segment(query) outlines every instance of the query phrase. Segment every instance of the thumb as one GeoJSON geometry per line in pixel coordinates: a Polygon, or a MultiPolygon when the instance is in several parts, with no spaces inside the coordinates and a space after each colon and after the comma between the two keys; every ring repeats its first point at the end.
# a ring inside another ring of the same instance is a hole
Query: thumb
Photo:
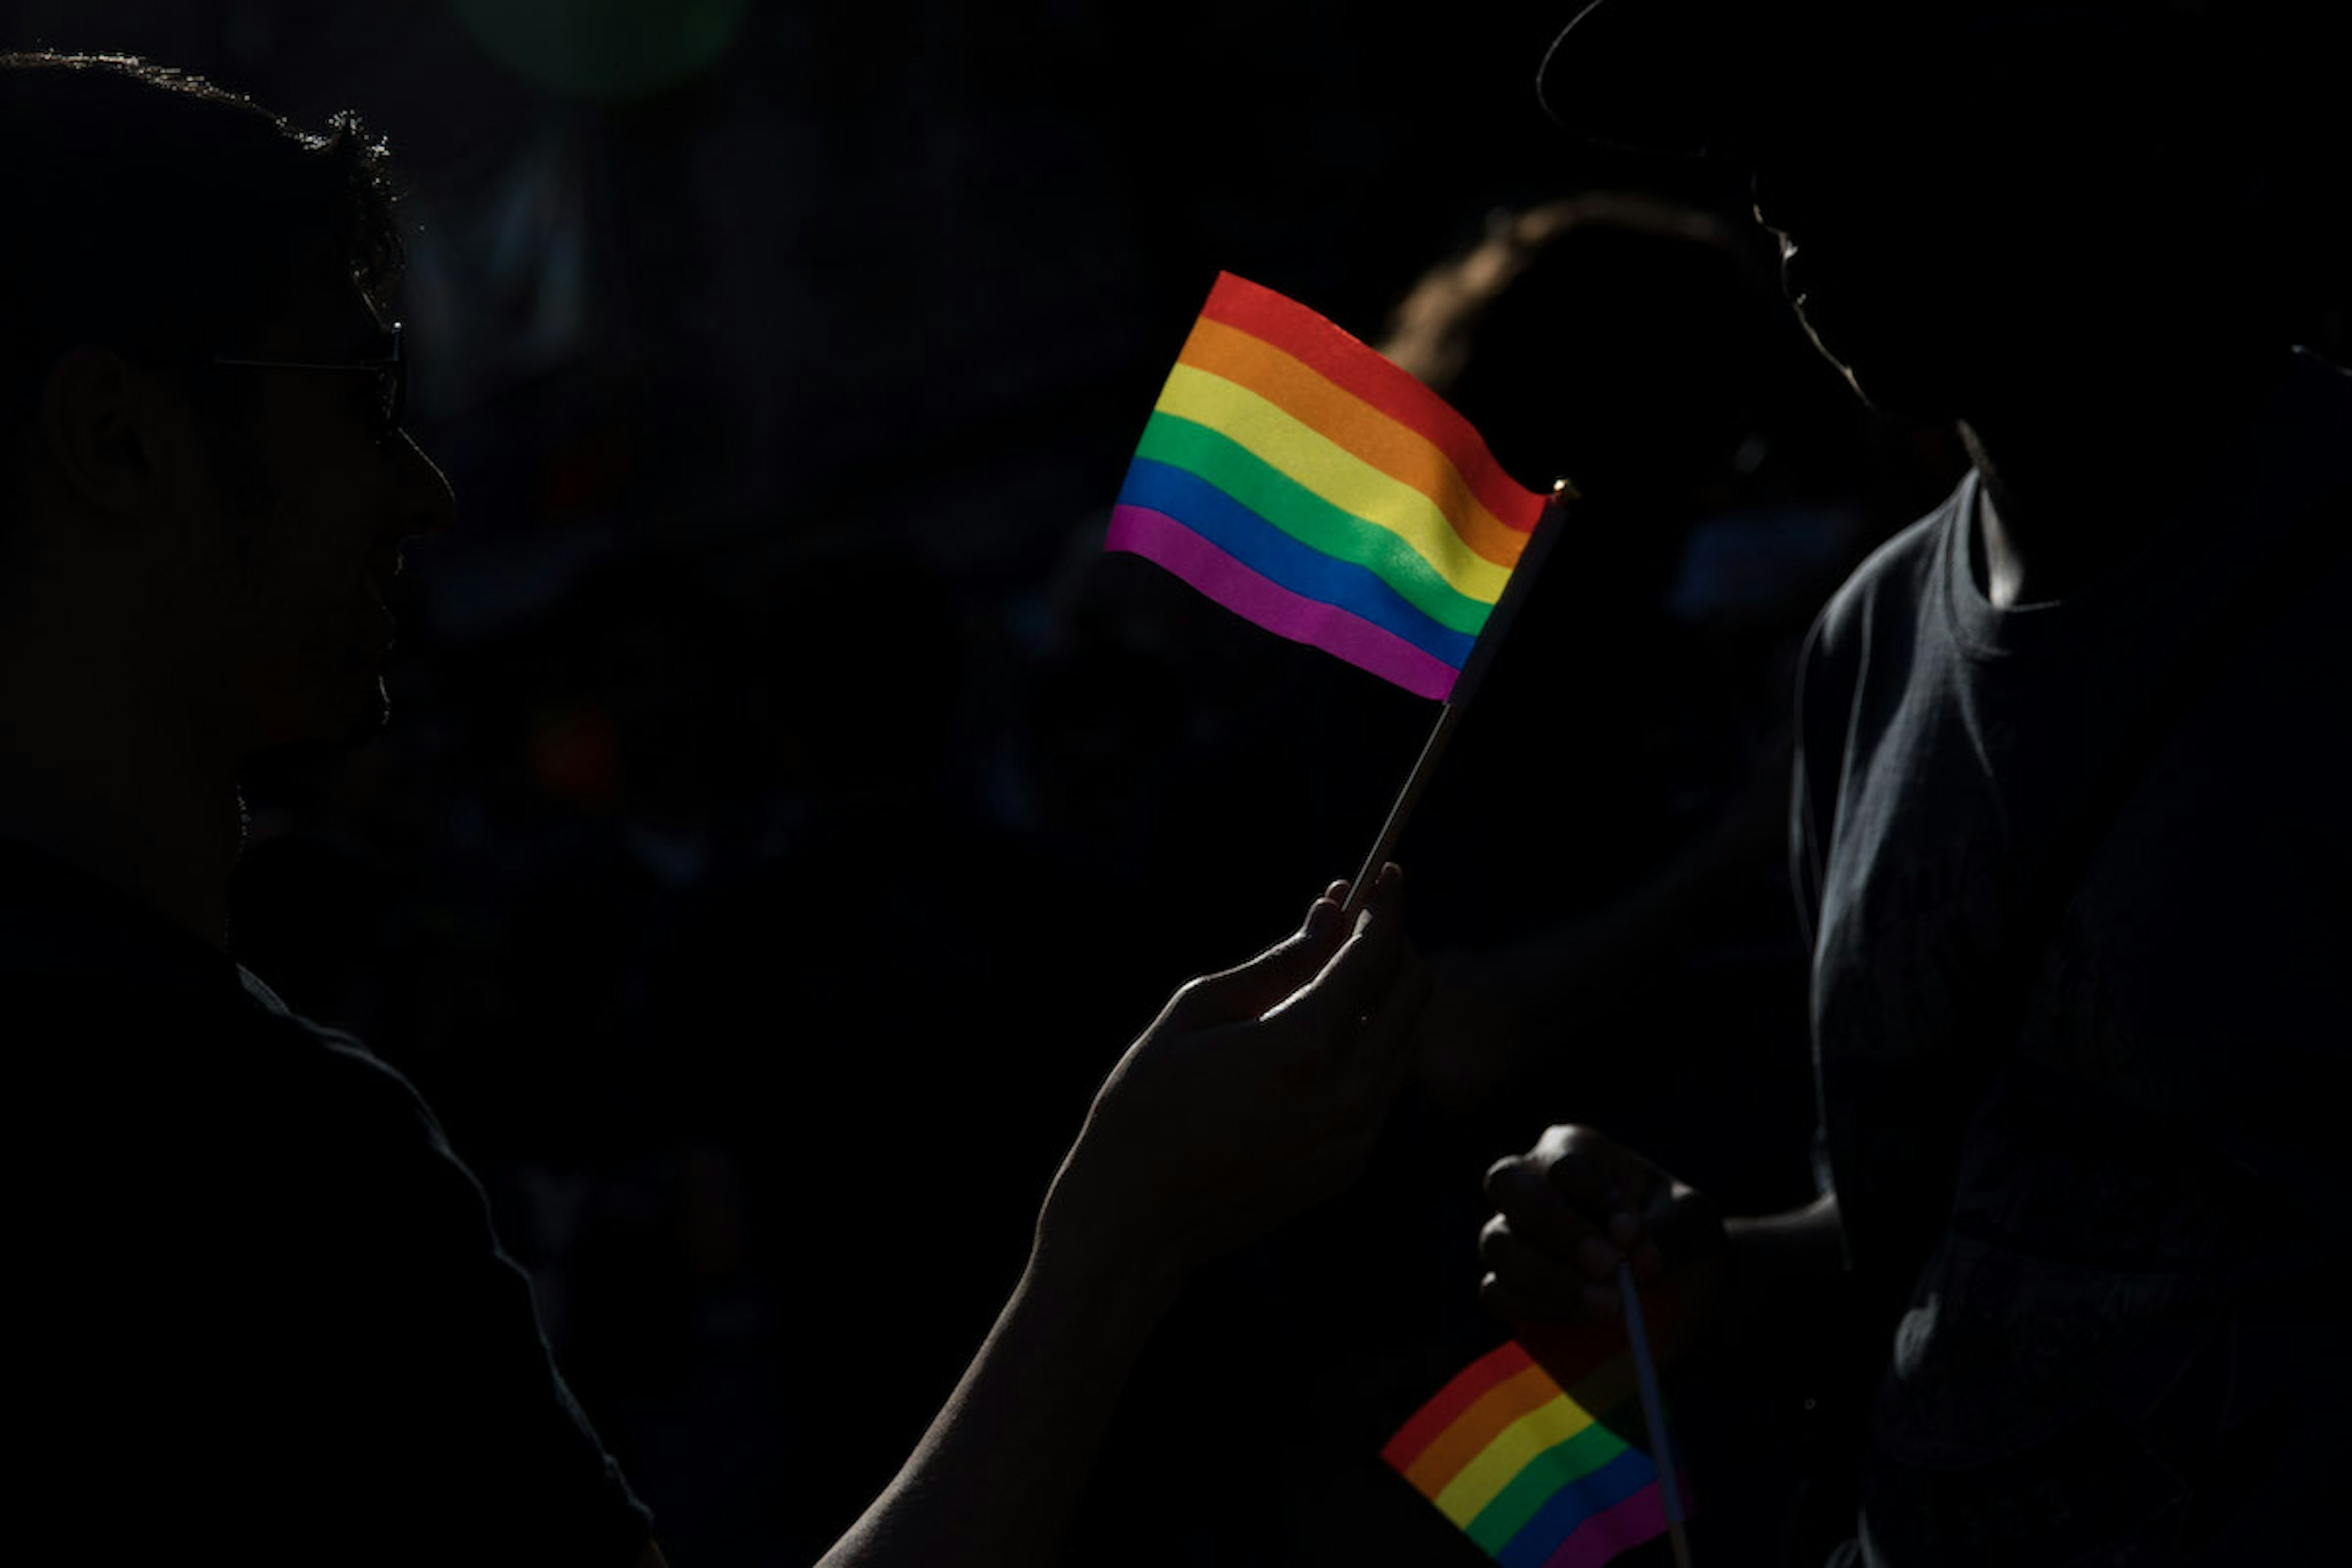
{"type": "Polygon", "coordinates": [[[1342,934],[1342,905],[1348,884],[1336,881],[1310,908],[1298,931],[1239,965],[1193,981],[1180,992],[1170,1011],[1171,1021],[1183,1027],[1203,1027],[1256,1018],[1300,988],[1319,973],[1339,945],[1342,934]]]}
{"type": "Polygon", "coordinates": [[[1399,872],[1393,865],[1385,867],[1349,937],[1310,978],[1286,994],[1268,1022],[1280,1022],[1316,1036],[1328,1035],[1361,1016],[1390,986],[1406,950],[1403,935],[1399,872]]]}

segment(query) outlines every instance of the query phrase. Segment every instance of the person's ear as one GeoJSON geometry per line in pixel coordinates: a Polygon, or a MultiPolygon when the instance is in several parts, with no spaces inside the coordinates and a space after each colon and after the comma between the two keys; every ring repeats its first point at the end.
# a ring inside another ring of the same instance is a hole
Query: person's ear
{"type": "Polygon", "coordinates": [[[69,350],[54,363],[43,386],[38,423],[43,445],[65,484],[100,510],[132,517],[152,515],[168,504],[192,437],[188,403],[153,375],[103,347],[85,346],[69,350]]]}

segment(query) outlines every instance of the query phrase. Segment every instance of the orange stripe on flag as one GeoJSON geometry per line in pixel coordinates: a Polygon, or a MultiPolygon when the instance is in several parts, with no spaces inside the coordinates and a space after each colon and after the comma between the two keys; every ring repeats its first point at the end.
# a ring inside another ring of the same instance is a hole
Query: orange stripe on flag
{"type": "Polygon", "coordinates": [[[1388,1442],[1381,1450],[1383,1460],[1402,1473],[1450,1426],[1482,1395],[1532,1364],[1527,1350],[1515,1341],[1507,1341],[1466,1367],[1433,1396],[1388,1442]]]}
{"type": "Polygon", "coordinates": [[[1544,498],[1525,489],[1501,469],[1473,426],[1434,393],[1360,340],[1296,300],[1229,273],[1219,274],[1202,313],[1235,327],[1286,352],[1361,399],[1417,431],[1449,453],[1465,479],[1496,519],[1523,531],[1531,531],[1540,516],[1544,498]]]}
{"type": "Polygon", "coordinates": [[[1528,533],[1499,521],[1471,489],[1445,452],[1423,435],[1335,383],[1280,348],[1232,325],[1202,316],[1180,353],[1180,361],[1253,391],[1371,467],[1428,497],[1444,513],[1461,541],[1483,559],[1507,569],[1516,563],[1528,541],[1528,533]]]}
{"type": "Polygon", "coordinates": [[[1559,1387],[1540,1366],[1531,1364],[1479,1397],[1404,1470],[1405,1479],[1425,1495],[1434,1497],[1518,1418],[1560,1396],[1559,1387]]]}

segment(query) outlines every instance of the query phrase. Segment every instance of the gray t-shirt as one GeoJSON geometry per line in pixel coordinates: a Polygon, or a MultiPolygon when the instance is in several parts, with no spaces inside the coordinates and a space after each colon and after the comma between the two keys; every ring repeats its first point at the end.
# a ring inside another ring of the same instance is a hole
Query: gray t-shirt
{"type": "Polygon", "coordinates": [[[2305,520],[2352,531],[2352,376],[2302,354],[2219,470],[2227,478],[2092,589],[2063,602],[2000,611],[1985,599],[1976,546],[1979,477],[1872,556],[1823,611],[1803,661],[1792,856],[1810,939],[1822,1165],[1839,1196],[1868,1355],[1883,1364],[1864,1464],[1865,1557],[1885,1563],[2254,1561],[2341,1527],[2327,1489],[2347,1458],[2352,1347],[2324,1283],[2341,1280],[2352,1220],[2352,1149],[2333,1104],[2352,1049],[2352,813],[2347,813],[2347,552],[2312,552],[2305,520]],[[2029,914],[2071,837],[2092,830],[2096,847],[2054,926],[2029,914]],[[2093,824],[2117,763],[2190,689],[2123,807],[2093,824]],[[2249,593],[2262,607],[2210,680],[2191,688],[2179,671],[2216,657],[2209,628],[2249,593]],[[2020,1029],[2010,974],[2031,979],[2020,1029]]]}

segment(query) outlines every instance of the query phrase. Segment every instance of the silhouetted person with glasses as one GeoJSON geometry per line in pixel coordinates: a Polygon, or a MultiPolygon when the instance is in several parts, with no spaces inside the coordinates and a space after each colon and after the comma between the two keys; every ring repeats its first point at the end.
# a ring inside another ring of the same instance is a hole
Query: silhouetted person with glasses
{"type": "MultiPolygon", "coordinates": [[[[551,1363],[524,1276],[501,1252],[481,1192],[411,1086],[354,1041],[295,1016],[230,952],[226,895],[242,837],[239,768],[281,746],[352,740],[387,721],[383,670],[395,628],[385,601],[404,542],[451,520],[450,488],[401,426],[402,341],[387,305],[400,252],[383,153],[349,117],[311,137],[236,97],[136,61],[0,56],[0,994],[8,1009],[12,1476],[25,1537],[75,1563],[658,1564],[647,1518],[551,1363]]],[[[1391,871],[1350,931],[1328,895],[1293,937],[1239,968],[1185,987],[1118,1066],[1051,1188],[1024,1278],[937,1424],[829,1561],[855,1564],[1047,1561],[1130,1361],[1192,1264],[1289,1215],[1352,1178],[1399,1078],[1420,992],[1391,871]]],[[[918,1247],[941,1213],[878,1215],[918,1247]]]]}
{"type": "Polygon", "coordinates": [[[1821,614],[1803,658],[1791,855],[1811,954],[1821,1197],[1798,1213],[1733,1219],[1598,1130],[1564,1123],[1490,1173],[1486,1296],[1507,1316],[1615,1311],[1614,1258],[1714,1300],[1712,1363],[1822,1361],[1805,1391],[1850,1414],[1822,1450],[1822,1546],[1870,1564],[2231,1563],[2315,1561],[2337,1541],[2352,1363],[2340,1296],[2352,1227],[2352,1153],[2333,1105],[2352,1046],[2347,939],[2346,542],[2352,534],[2352,381],[2305,343],[2345,276],[2343,113],[2325,74],[2346,58],[2335,7],[2142,3],[1875,5],[1601,0],[1562,33],[1545,68],[1545,100],[1571,129],[1623,143],[1741,160],[1804,325],[1862,396],[1887,411],[1959,424],[1975,465],[1944,504],[1867,561],[1821,614]]]}

